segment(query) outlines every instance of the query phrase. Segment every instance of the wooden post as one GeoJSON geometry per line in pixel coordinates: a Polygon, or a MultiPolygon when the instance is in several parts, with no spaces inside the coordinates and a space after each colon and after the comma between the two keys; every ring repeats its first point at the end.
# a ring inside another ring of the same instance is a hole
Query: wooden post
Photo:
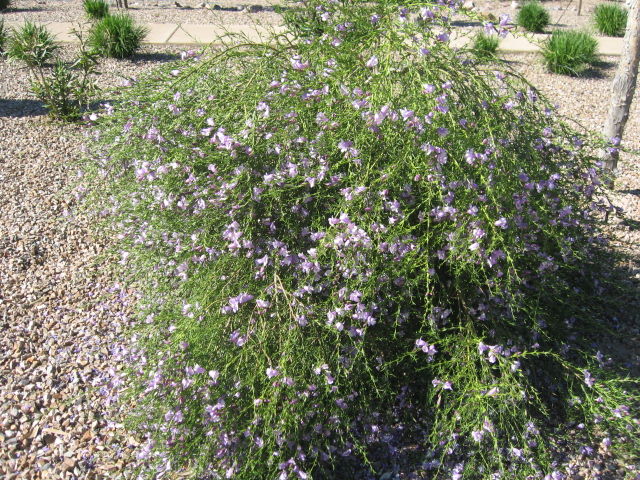
{"type": "MultiPolygon", "coordinates": [[[[631,0],[628,15],[628,19],[624,41],[622,54],[612,86],[612,91],[608,114],[603,131],[604,137],[608,140],[616,137],[621,139],[628,117],[635,90],[640,60],[640,0],[631,0]]],[[[617,151],[604,153],[605,167],[612,172],[616,170],[619,155],[617,151]]]]}

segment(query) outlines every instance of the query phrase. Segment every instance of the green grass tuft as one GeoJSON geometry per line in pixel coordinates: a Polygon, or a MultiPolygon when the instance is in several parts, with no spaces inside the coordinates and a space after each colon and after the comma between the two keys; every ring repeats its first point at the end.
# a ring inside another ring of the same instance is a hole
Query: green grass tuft
{"type": "Polygon", "coordinates": [[[499,45],[499,39],[497,35],[488,35],[482,32],[480,32],[473,38],[472,51],[479,60],[487,60],[494,59],[499,45]]]}
{"type": "Polygon", "coordinates": [[[83,7],[85,12],[90,19],[97,20],[101,19],[109,15],[109,4],[104,0],[83,0],[83,7]]]}
{"type": "Polygon", "coordinates": [[[92,48],[104,56],[116,58],[126,58],[132,56],[139,48],[141,43],[148,31],[146,27],[135,25],[134,20],[127,14],[123,13],[119,13],[114,15],[109,15],[96,22],[91,29],[89,36],[89,43],[92,48]]]}
{"type": "Polygon", "coordinates": [[[624,36],[627,23],[628,12],[625,8],[613,3],[602,3],[597,5],[594,11],[593,18],[597,29],[601,34],[609,36],[620,37],[624,36]]]}
{"type": "Polygon", "coordinates": [[[550,20],[550,16],[547,10],[537,1],[525,3],[518,12],[516,21],[517,25],[531,32],[538,33],[542,33],[548,25],[550,20]]]}
{"type": "Polygon", "coordinates": [[[597,40],[590,34],[584,31],[566,30],[561,31],[554,31],[551,36],[547,41],[542,51],[544,62],[548,70],[555,73],[574,76],[578,76],[587,68],[597,60],[597,40]]]}

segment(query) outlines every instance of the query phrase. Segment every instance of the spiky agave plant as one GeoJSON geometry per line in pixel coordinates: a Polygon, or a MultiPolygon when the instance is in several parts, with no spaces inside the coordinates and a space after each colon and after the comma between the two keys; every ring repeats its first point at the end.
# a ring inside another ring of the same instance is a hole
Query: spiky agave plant
{"type": "Polygon", "coordinates": [[[633,407],[614,376],[589,361],[587,326],[595,315],[583,300],[589,291],[587,260],[599,234],[594,216],[600,210],[597,169],[583,138],[566,128],[532,87],[508,72],[489,72],[467,61],[448,45],[450,4],[400,8],[394,3],[315,2],[307,4],[332,32],[295,41],[295,28],[281,44],[241,44],[208,56],[163,67],[132,87],[99,122],[89,170],[94,171],[91,202],[120,233],[123,259],[141,291],[140,318],[128,359],[135,423],[149,440],[139,453],[142,473],[153,475],[172,469],[186,469],[195,478],[363,478],[397,469],[431,478],[540,478],[551,471],[555,441],[566,436],[566,422],[580,422],[590,443],[606,435],[613,443],[631,427],[633,407]]]}

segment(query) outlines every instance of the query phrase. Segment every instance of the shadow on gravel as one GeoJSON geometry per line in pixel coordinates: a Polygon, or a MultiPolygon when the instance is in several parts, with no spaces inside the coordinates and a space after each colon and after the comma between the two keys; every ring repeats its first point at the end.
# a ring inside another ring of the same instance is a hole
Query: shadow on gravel
{"type": "Polygon", "coordinates": [[[607,78],[607,71],[616,67],[616,63],[607,61],[598,60],[594,63],[580,75],[581,78],[594,79],[602,79],[607,78]]]}
{"type": "Polygon", "coordinates": [[[46,114],[46,110],[43,103],[40,101],[32,99],[6,99],[0,98],[0,117],[31,117],[46,114]]]}
{"type": "Polygon", "coordinates": [[[622,224],[630,228],[631,230],[636,231],[640,230],[640,221],[635,220],[627,218],[625,218],[622,222],[622,224]]]}
{"type": "Polygon", "coordinates": [[[133,63],[140,63],[157,62],[164,63],[178,60],[180,59],[180,55],[176,53],[152,52],[148,53],[139,53],[130,58],[133,63]]]}
{"type": "Polygon", "coordinates": [[[455,20],[457,21],[453,21],[450,23],[454,26],[463,27],[474,27],[474,26],[478,27],[483,25],[482,23],[478,21],[462,20],[455,20]]]}
{"type": "Polygon", "coordinates": [[[623,190],[619,191],[619,193],[632,195],[636,196],[640,196],[640,189],[626,189],[628,190],[623,190]]]}
{"type": "Polygon", "coordinates": [[[50,10],[48,8],[38,7],[23,8],[15,7],[10,7],[5,10],[6,13],[18,13],[39,12],[46,11],[50,10]]]}

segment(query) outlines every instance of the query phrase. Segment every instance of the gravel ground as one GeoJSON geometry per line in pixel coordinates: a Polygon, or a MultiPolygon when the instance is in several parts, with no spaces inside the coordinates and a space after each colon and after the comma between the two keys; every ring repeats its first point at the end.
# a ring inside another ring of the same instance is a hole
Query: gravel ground
{"type": "MultiPolygon", "coordinates": [[[[273,6],[286,4],[285,0],[157,0],[135,1],[129,0],[130,7],[128,11],[137,22],[152,23],[202,23],[251,24],[255,22],[280,24],[280,16],[270,11],[254,11],[262,9],[271,10],[273,6]]],[[[26,19],[42,22],[85,22],[86,18],[82,9],[82,0],[13,0],[13,5],[2,14],[7,21],[22,21],[26,19]]],[[[551,28],[591,27],[591,15],[595,6],[603,0],[583,0],[581,14],[577,12],[578,0],[566,0],[562,1],[545,1],[544,5],[549,11],[551,18],[551,28]]],[[[513,19],[516,13],[509,1],[473,0],[477,11],[487,14],[491,13],[497,16],[503,13],[509,13],[513,19]]],[[[110,4],[115,10],[115,1],[111,0],[110,4]]]]}
{"type": "MultiPolygon", "coordinates": [[[[73,162],[78,158],[81,141],[81,127],[50,123],[41,106],[27,96],[27,73],[0,58],[0,202],[3,206],[0,216],[0,390],[0,479],[49,478],[103,478],[122,471],[129,448],[136,440],[126,438],[120,425],[105,416],[105,399],[96,388],[105,382],[104,371],[121,369],[110,346],[126,324],[128,310],[126,295],[117,285],[117,280],[104,267],[105,244],[89,233],[86,219],[73,213],[77,203],[69,190],[76,174],[73,162]]],[[[172,56],[170,51],[147,48],[135,61],[106,61],[101,69],[109,74],[101,77],[102,86],[114,85],[118,76],[130,77],[172,56]]]]}
{"type": "MultiPolygon", "coordinates": [[[[540,2],[548,11],[550,15],[550,23],[548,30],[559,28],[585,28],[595,32],[592,21],[592,17],[593,11],[596,5],[603,2],[603,0],[582,0],[581,14],[578,16],[578,0],[550,1],[545,1],[540,2]]],[[[491,13],[497,16],[503,13],[509,13],[514,23],[517,12],[512,6],[512,1],[473,0],[478,11],[487,14],[491,13]]],[[[527,0],[519,0],[521,5],[527,0]]],[[[619,5],[624,5],[624,2],[618,2],[619,5]]]]}
{"type": "MultiPolygon", "coordinates": [[[[79,156],[82,127],[50,123],[43,114],[42,106],[28,97],[26,72],[0,58],[0,201],[3,207],[0,219],[0,342],[0,476],[9,479],[35,478],[68,479],[120,478],[135,442],[107,412],[107,403],[97,387],[104,385],[103,371],[122,369],[118,353],[110,348],[128,321],[128,294],[118,286],[118,279],[105,268],[105,245],[89,233],[87,219],[75,213],[76,201],[69,191],[77,173],[73,163],[79,156]]],[[[509,55],[507,61],[559,104],[561,113],[575,118],[589,128],[599,129],[606,115],[608,91],[615,69],[612,58],[605,58],[603,67],[586,78],[574,79],[546,74],[535,57],[528,55],[509,55]]],[[[623,155],[614,200],[626,213],[612,221],[612,232],[619,247],[637,254],[640,243],[640,163],[636,157],[623,155]]],[[[103,85],[114,85],[119,77],[132,77],[162,61],[173,58],[177,52],[161,48],[146,47],[133,61],[106,61],[101,65],[103,85]]],[[[635,102],[625,135],[627,147],[640,150],[640,109],[635,102]]],[[[630,331],[628,350],[630,365],[640,359],[637,329],[630,331]]],[[[640,278],[640,264],[637,258],[628,265],[631,277],[640,278]]]]}
{"type": "MultiPolygon", "coordinates": [[[[252,24],[257,21],[265,23],[279,24],[281,16],[271,11],[254,12],[262,7],[266,10],[272,10],[272,6],[281,2],[271,2],[267,0],[218,0],[214,1],[206,0],[158,0],[148,0],[144,2],[129,1],[130,8],[126,11],[138,22],[145,23],[177,23],[184,24],[221,23],[229,25],[252,24]],[[214,9],[216,5],[220,10],[214,9]],[[253,5],[252,9],[246,8],[253,5]],[[181,7],[176,6],[177,2],[181,7]]],[[[40,22],[76,22],[83,23],[87,21],[86,17],[82,8],[82,0],[13,0],[12,6],[1,14],[7,22],[21,22],[25,20],[40,22]]],[[[115,1],[110,1],[112,11],[116,10],[115,1]]]]}

